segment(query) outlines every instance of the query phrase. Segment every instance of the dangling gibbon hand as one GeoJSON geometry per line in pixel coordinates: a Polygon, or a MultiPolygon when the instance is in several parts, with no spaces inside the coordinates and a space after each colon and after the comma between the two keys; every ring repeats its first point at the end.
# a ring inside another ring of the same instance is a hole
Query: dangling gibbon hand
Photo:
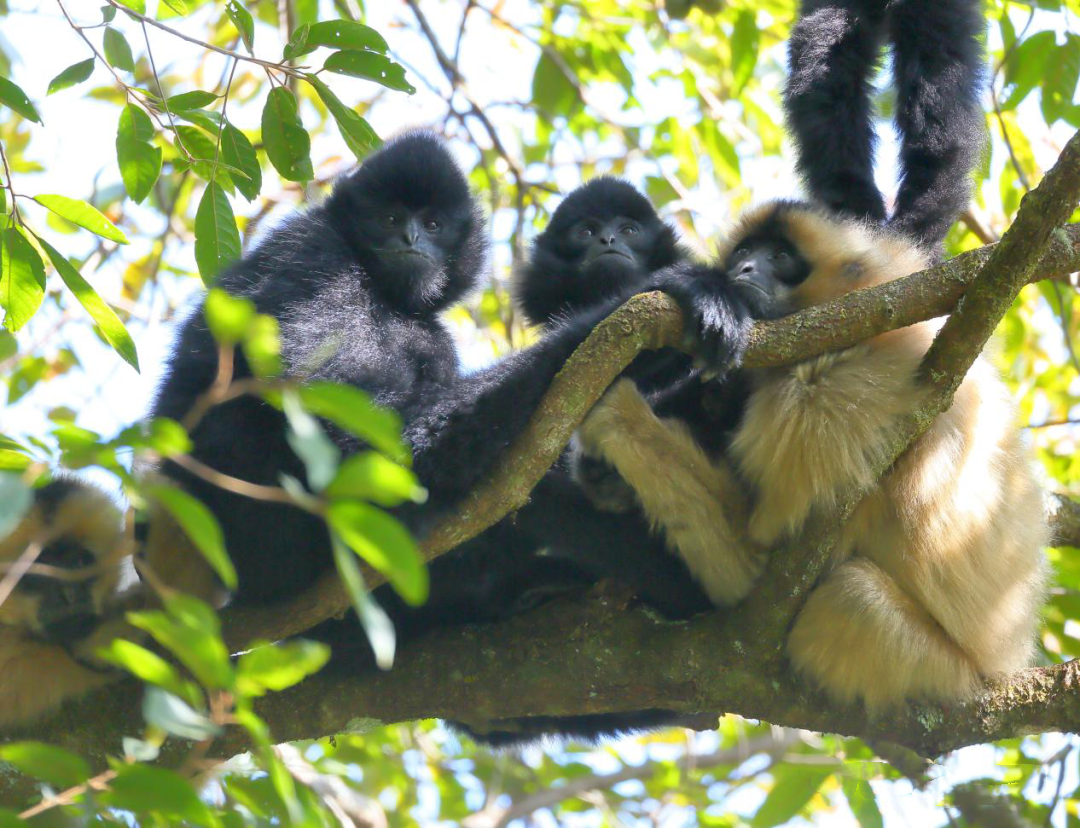
{"type": "Polygon", "coordinates": [[[131,628],[122,620],[118,586],[121,568],[131,554],[122,532],[122,514],[105,494],[73,479],[59,478],[36,490],[30,511],[13,533],[0,541],[0,583],[16,568],[30,564],[6,597],[0,596],[0,729],[28,722],[56,708],[67,698],[76,697],[111,680],[107,665],[96,658],[95,651],[131,628]]]}

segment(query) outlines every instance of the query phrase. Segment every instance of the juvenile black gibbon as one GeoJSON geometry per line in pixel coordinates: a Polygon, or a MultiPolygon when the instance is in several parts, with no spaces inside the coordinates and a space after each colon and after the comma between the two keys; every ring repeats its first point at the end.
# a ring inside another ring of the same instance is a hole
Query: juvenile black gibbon
{"type": "Polygon", "coordinates": [[[878,223],[886,220],[885,202],[874,181],[874,136],[870,91],[883,41],[892,45],[892,76],[896,93],[895,122],[900,138],[901,181],[889,226],[917,242],[934,257],[950,226],[967,204],[970,190],[969,174],[985,144],[985,121],[980,101],[985,75],[981,35],[986,25],[982,3],[964,0],[802,0],[799,18],[789,37],[789,75],[784,96],[786,118],[794,138],[797,166],[813,198],[835,213],[878,223]]]}
{"type": "Polygon", "coordinates": [[[70,478],[58,478],[36,490],[30,511],[12,533],[0,541],[0,583],[13,570],[22,571],[11,592],[0,598],[0,729],[33,720],[56,708],[63,700],[87,692],[110,681],[109,667],[95,656],[96,650],[128,628],[119,615],[122,597],[118,590],[122,566],[132,551],[122,531],[123,519],[115,504],[100,490],[70,478]]]}
{"type": "MultiPolygon", "coordinates": [[[[220,276],[219,287],[252,300],[258,311],[279,319],[285,374],[307,380],[331,380],[355,385],[403,417],[405,441],[413,448],[413,469],[430,494],[425,505],[400,511],[408,526],[420,536],[477,483],[524,426],[556,372],[594,326],[620,304],[618,300],[604,302],[557,325],[539,344],[476,373],[462,377],[454,344],[438,315],[475,287],[488,251],[483,216],[449,150],[436,135],[423,131],[408,133],[388,143],[337,184],[327,202],[289,220],[220,276]]],[[[218,519],[240,579],[236,600],[274,601],[303,588],[329,563],[327,532],[319,520],[300,510],[242,497],[211,484],[169,463],[162,470],[206,503],[218,519]]],[[[305,480],[302,465],[287,443],[283,414],[255,397],[242,397],[212,408],[192,430],[193,457],[221,472],[254,483],[277,485],[282,471],[305,480]]],[[[217,350],[200,308],[183,325],[152,414],[181,420],[217,375],[217,350]]],[[[701,342],[714,343],[719,336],[710,321],[722,313],[727,297],[689,275],[671,280],[666,289],[689,304],[703,322],[690,328],[701,342]]],[[[152,524],[146,552],[151,568],[190,583],[201,562],[196,555],[175,556],[175,533],[156,532],[152,524]]],[[[360,449],[357,439],[331,426],[328,433],[345,455],[360,449]]],[[[239,354],[234,377],[245,377],[250,371],[239,354]]]]}
{"type": "MultiPolygon", "coordinates": [[[[807,600],[789,636],[788,651],[795,668],[842,702],[861,700],[873,711],[913,698],[948,700],[971,695],[985,677],[1028,665],[1033,649],[1037,609],[1044,595],[1046,527],[1041,497],[1016,425],[1016,412],[1007,390],[989,363],[980,357],[958,390],[952,405],[876,484],[872,471],[888,450],[897,421],[920,405],[917,369],[938,327],[928,322],[883,334],[854,347],[788,367],[748,371],[752,391],[726,457],[708,454],[687,437],[681,425],[661,422],[630,385],[615,385],[582,425],[582,438],[588,449],[613,464],[635,489],[647,513],[694,572],[716,572],[716,581],[702,581],[719,604],[736,602],[741,595],[720,583],[725,572],[733,583],[747,583],[746,550],[765,551],[799,530],[813,510],[831,506],[842,492],[872,487],[842,531],[829,570],[807,600]],[[737,537],[738,515],[723,510],[731,490],[749,486],[748,538],[737,537]]],[[[800,202],[770,203],[745,215],[719,252],[727,280],[743,295],[756,319],[776,317],[918,271],[927,265],[927,253],[898,233],[839,218],[800,202]]]]}

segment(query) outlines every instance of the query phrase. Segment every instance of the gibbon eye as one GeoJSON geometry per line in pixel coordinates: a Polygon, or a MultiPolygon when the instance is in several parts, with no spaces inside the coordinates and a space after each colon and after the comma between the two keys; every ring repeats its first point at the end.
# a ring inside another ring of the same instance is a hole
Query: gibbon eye
{"type": "Polygon", "coordinates": [[[627,235],[633,235],[638,233],[638,229],[635,225],[627,224],[620,229],[620,233],[627,235]]]}
{"type": "Polygon", "coordinates": [[[748,247],[744,245],[737,248],[734,253],[735,258],[740,259],[744,258],[748,255],[749,251],[748,247]]]}
{"type": "Polygon", "coordinates": [[[387,214],[382,219],[382,224],[389,227],[395,226],[398,222],[398,216],[391,214],[387,214]]]}
{"type": "Polygon", "coordinates": [[[785,251],[779,251],[771,257],[775,260],[781,261],[785,261],[790,258],[789,254],[785,251]]]}
{"type": "Polygon", "coordinates": [[[441,225],[438,220],[434,219],[428,219],[424,224],[425,229],[433,232],[439,230],[441,225]]]}
{"type": "Polygon", "coordinates": [[[592,237],[595,233],[594,229],[588,226],[584,226],[579,229],[578,234],[583,237],[592,237]]]}

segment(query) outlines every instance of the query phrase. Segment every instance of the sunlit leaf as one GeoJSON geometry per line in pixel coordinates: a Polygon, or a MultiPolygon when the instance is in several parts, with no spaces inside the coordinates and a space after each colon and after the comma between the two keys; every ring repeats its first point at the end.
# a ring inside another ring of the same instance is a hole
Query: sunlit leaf
{"type": "Polygon", "coordinates": [[[96,292],[73,265],[58,251],[42,238],[40,243],[61,278],[98,327],[102,335],[115,351],[138,372],[139,365],[136,347],[129,333],[116,313],[96,292]]]}
{"type": "Polygon", "coordinates": [[[150,192],[161,171],[162,163],[162,151],[160,147],[152,146],[150,142],[154,135],[153,124],[148,115],[133,104],[127,104],[121,114],[116,141],[117,157],[125,189],[133,200],[138,203],[142,202],[150,192]]]}
{"type": "Polygon", "coordinates": [[[756,15],[753,10],[743,9],[738,12],[733,29],[731,39],[732,61],[731,69],[733,77],[732,93],[738,95],[752,75],[757,61],[760,38],[760,30],[756,21],[756,15]]]}
{"type": "Polygon", "coordinates": [[[230,263],[240,257],[240,238],[231,206],[225,193],[217,182],[209,182],[200,201],[195,220],[195,257],[201,277],[206,285],[210,285],[219,272],[230,263]]]}
{"type": "Polygon", "coordinates": [[[883,818],[876,800],[876,796],[872,787],[866,780],[848,776],[844,776],[841,780],[841,786],[850,808],[858,821],[860,828],[883,828],[883,818]]]}
{"type": "Polygon", "coordinates": [[[293,181],[308,181],[314,177],[310,156],[310,138],[299,118],[296,100],[290,91],[281,86],[270,91],[262,115],[262,136],[267,155],[273,165],[284,178],[293,181]]]}
{"type": "Polygon", "coordinates": [[[172,735],[195,741],[202,741],[219,735],[223,732],[223,728],[195,710],[181,698],[158,687],[149,687],[145,693],[142,706],[143,716],[147,723],[159,728],[172,735]]]}
{"type": "Polygon", "coordinates": [[[337,52],[329,56],[324,64],[324,69],[340,74],[371,80],[389,88],[412,94],[417,90],[406,80],[404,68],[384,55],[372,52],[346,50],[337,52]]]}
{"type": "Polygon", "coordinates": [[[0,77],[0,105],[6,105],[15,112],[30,120],[41,124],[42,120],[28,97],[20,87],[6,78],[0,77]]]}
{"type": "Polygon", "coordinates": [[[229,652],[220,636],[220,624],[211,607],[184,593],[175,592],[165,598],[166,611],[134,612],[126,616],[132,625],[147,632],[161,645],[179,660],[203,686],[212,689],[228,689],[234,684],[234,673],[229,658],[229,652]]]}
{"type": "Polygon", "coordinates": [[[226,4],[226,13],[233,24],[237,29],[249,54],[253,54],[254,30],[254,22],[251,14],[236,0],[229,0],[226,4]]]}
{"type": "Polygon", "coordinates": [[[128,671],[143,682],[157,686],[184,699],[190,704],[199,704],[201,694],[196,686],[182,677],[176,668],[160,656],[133,642],[122,638],[117,638],[112,640],[106,648],[97,652],[101,659],[128,671]]]}
{"type": "Polygon", "coordinates": [[[240,657],[237,666],[237,689],[247,696],[262,696],[269,690],[280,691],[296,684],[322,668],[330,658],[330,648],[324,644],[300,639],[280,644],[258,643],[240,657]]]}
{"type": "Polygon", "coordinates": [[[314,75],[306,75],[307,79],[313,85],[334,119],[342,136],[350,150],[359,161],[383,143],[364,118],[353,110],[344,105],[330,89],[314,75]]]}
{"type": "Polygon", "coordinates": [[[63,218],[104,238],[126,245],[128,240],[122,231],[93,206],[84,201],[54,194],[44,194],[33,197],[36,201],[63,218]]]}
{"type": "Polygon", "coordinates": [[[382,669],[387,670],[393,666],[396,647],[396,636],[394,627],[389,618],[368,591],[355,556],[338,535],[331,533],[331,542],[336,568],[360,622],[371,645],[377,665],[382,669]]]}
{"type": "Polygon", "coordinates": [[[166,100],[168,107],[171,111],[193,110],[205,107],[215,102],[220,97],[211,92],[200,90],[194,90],[192,91],[168,97],[166,100]]]}
{"type": "Polygon", "coordinates": [[[306,31],[302,46],[293,50],[286,49],[285,58],[292,59],[315,50],[318,46],[325,46],[337,49],[369,51],[384,53],[388,51],[388,45],[383,37],[375,30],[363,24],[349,20],[340,19],[313,23],[306,31]]]}
{"type": "Polygon", "coordinates": [[[157,814],[169,818],[183,820],[192,820],[198,824],[209,824],[211,820],[209,808],[200,799],[193,785],[177,774],[164,768],[135,763],[118,767],[116,776],[110,783],[108,793],[101,796],[111,807],[131,812],[157,814]]]}
{"type": "Polygon", "coordinates": [[[44,266],[37,251],[24,236],[21,228],[10,227],[2,233],[0,244],[0,306],[5,312],[4,327],[11,332],[19,330],[34,316],[44,297],[45,279],[44,266]]]}
{"type": "Polygon", "coordinates": [[[31,741],[24,741],[0,746],[0,759],[13,765],[25,774],[62,789],[80,784],[90,776],[90,768],[86,760],[69,751],[53,746],[31,741]]]}
{"type": "Polygon", "coordinates": [[[320,491],[332,480],[336,472],[340,458],[340,451],[329,439],[315,418],[309,415],[302,407],[294,392],[287,392],[282,396],[283,407],[289,426],[287,437],[290,446],[304,464],[308,483],[314,491],[320,491]]]}
{"type": "Polygon", "coordinates": [[[328,497],[336,499],[345,498],[369,500],[381,506],[392,507],[408,501],[423,502],[426,498],[426,493],[410,470],[388,459],[384,455],[374,452],[363,452],[346,458],[325,492],[328,497]]]}
{"type": "Polygon", "coordinates": [[[364,440],[396,461],[406,463],[411,462],[411,453],[401,439],[401,417],[396,411],[376,405],[366,393],[356,387],[326,382],[313,382],[300,387],[299,393],[302,403],[309,411],[327,419],[364,440]]]}
{"type": "Polygon", "coordinates": [[[208,292],[204,305],[204,314],[208,327],[217,342],[227,345],[235,345],[245,338],[256,315],[254,303],[248,299],[232,296],[221,289],[212,289],[208,292]]]}
{"type": "Polygon", "coordinates": [[[775,767],[773,771],[774,785],[761,806],[750,822],[751,828],[771,828],[775,826],[785,825],[801,811],[818,791],[827,779],[836,772],[836,767],[793,764],[783,764],[775,767]]]}
{"type": "Polygon", "coordinates": [[[355,552],[368,563],[386,576],[394,588],[405,600],[414,605],[422,603],[426,598],[428,590],[427,570],[412,536],[401,523],[383,510],[367,504],[354,501],[336,501],[327,506],[327,519],[332,529],[355,552]]]}
{"type": "Polygon", "coordinates": [[[117,0],[123,5],[140,14],[145,14],[146,10],[145,4],[145,0],[117,0]]]}
{"type": "Polygon", "coordinates": [[[48,86],[47,95],[69,88],[88,79],[92,74],[95,63],[94,57],[77,63],[68,67],[51,80],[48,86]]]}
{"type": "Polygon", "coordinates": [[[105,57],[108,63],[115,68],[133,73],[135,67],[133,55],[130,47],[123,35],[117,30],[111,27],[106,27],[103,38],[103,45],[105,57]]]}
{"type": "Polygon", "coordinates": [[[164,506],[196,546],[221,580],[230,589],[236,589],[237,577],[235,569],[225,549],[223,536],[217,521],[208,508],[193,496],[179,489],[167,486],[156,485],[148,487],[146,493],[164,506]]]}
{"type": "Polygon", "coordinates": [[[245,174],[233,178],[236,187],[248,201],[254,200],[260,193],[262,186],[262,177],[261,168],[254,148],[243,132],[231,124],[226,124],[221,135],[221,153],[226,163],[245,174]]]}

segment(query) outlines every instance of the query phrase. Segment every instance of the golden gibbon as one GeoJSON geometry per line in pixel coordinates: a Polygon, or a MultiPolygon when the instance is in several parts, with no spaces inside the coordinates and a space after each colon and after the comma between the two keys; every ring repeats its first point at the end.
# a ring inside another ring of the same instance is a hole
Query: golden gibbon
{"type": "MultiPolygon", "coordinates": [[[[742,418],[723,457],[703,452],[683,423],[658,419],[630,381],[619,381],[593,409],[579,431],[582,450],[613,465],[635,490],[647,515],[718,606],[738,603],[764,567],[766,552],[797,533],[814,510],[830,508],[844,491],[870,489],[843,528],[828,569],[796,619],[786,646],[793,666],[841,702],[863,701],[872,712],[914,698],[943,701],[970,696],[986,677],[1029,665],[1033,652],[1037,611],[1045,592],[1047,527],[1042,499],[1015,422],[1017,413],[1007,390],[985,357],[975,362],[949,407],[878,482],[873,472],[887,456],[897,421],[920,405],[919,365],[939,326],[931,321],[882,334],[851,348],[785,367],[748,370],[751,392],[742,418]]],[[[920,249],[897,233],[838,218],[800,202],[772,202],[746,214],[719,251],[720,271],[759,319],[780,316],[919,271],[927,265],[920,249]]]]}
{"type": "Polygon", "coordinates": [[[131,551],[123,531],[123,515],[102,491],[70,478],[58,478],[36,490],[30,510],[13,533],[0,540],[0,584],[14,570],[18,579],[13,589],[0,591],[0,728],[25,723],[54,710],[64,701],[107,683],[115,676],[95,652],[118,635],[131,631],[120,613],[123,598],[119,589],[121,573],[131,551]]]}

